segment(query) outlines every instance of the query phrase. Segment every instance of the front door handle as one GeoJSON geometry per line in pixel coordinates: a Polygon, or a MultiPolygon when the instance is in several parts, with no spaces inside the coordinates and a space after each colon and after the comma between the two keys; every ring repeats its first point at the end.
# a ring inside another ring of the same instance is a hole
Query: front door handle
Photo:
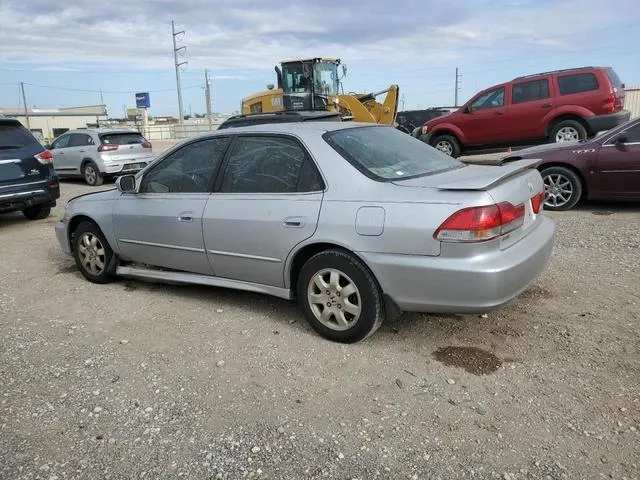
{"type": "Polygon", "coordinates": [[[541,105],[541,108],[552,108],[552,104],[550,103],[546,103],[541,105]]]}
{"type": "Polygon", "coordinates": [[[505,114],[502,112],[494,112],[494,116],[501,116],[505,114]]]}
{"type": "Polygon", "coordinates": [[[285,227],[292,228],[301,228],[305,225],[304,219],[305,221],[304,217],[287,217],[286,219],[285,217],[283,224],[285,227]]]}
{"type": "Polygon", "coordinates": [[[183,212],[179,214],[178,219],[179,222],[192,222],[193,220],[193,212],[183,212]]]}

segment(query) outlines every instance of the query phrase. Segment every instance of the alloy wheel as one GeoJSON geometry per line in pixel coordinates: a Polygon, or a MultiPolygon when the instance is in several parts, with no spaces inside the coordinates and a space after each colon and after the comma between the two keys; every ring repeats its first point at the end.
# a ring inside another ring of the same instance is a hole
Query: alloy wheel
{"type": "Polygon", "coordinates": [[[441,140],[436,144],[436,148],[447,155],[451,156],[453,152],[453,147],[450,142],[443,140],[441,140]]]}
{"type": "Polygon", "coordinates": [[[82,235],[78,244],[78,251],[81,263],[84,269],[92,275],[96,276],[101,274],[105,268],[105,250],[99,238],[94,234],[90,232],[85,232],[82,235]]]}
{"type": "Polygon", "coordinates": [[[574,192],[573,186],[570,179],[561,174],[550,174],[544,177],[544,181],[546,194],[545,205],[551,207],[561,207],[569,202],[574,192]]]}
{"type": "Polygon", "coordinates": [[[307,290],[307,297],[310,308],[314,316],[326,327],[336,331],[344,331],[354,326],[358,321],[362,313],[362,302],[359,290],[353,281],[341,271],[333,268],[319,270],[310,280],[307,290]]]}
{"type": "Polygon", "coordinates": [[[555,141],[560,142],[575,141],[580,139],[579,132],[575,127],[567,126],[560,129],[556,134],[555,141]]]}

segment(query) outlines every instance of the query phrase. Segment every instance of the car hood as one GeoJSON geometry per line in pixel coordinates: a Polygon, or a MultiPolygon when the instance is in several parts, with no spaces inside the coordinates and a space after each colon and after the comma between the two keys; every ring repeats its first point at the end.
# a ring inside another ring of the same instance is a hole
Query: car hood
{"type": "Polygon", "coordinates": [[[114,199],[120,196],[121,194],[117,187],[112,189],[95,192],[91,192],[84,194],[79,195],[69,200],[69,204],[70,203],[77,200],[86,201],[101,201],[114,199]]]}

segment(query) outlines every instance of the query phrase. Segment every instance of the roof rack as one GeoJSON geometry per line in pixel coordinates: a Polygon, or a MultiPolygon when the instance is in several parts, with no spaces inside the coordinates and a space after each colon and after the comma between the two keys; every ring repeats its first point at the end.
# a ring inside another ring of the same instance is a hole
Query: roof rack
{"type": "Polygon", "coordinates": [[[556,70],[521,76],[514,79],[513,81],[529,78],[558,73],[577,70],[584,69],[592,69],[597,67],[589,66],[583,66],[581,67],[576,67],[556,70]]]}

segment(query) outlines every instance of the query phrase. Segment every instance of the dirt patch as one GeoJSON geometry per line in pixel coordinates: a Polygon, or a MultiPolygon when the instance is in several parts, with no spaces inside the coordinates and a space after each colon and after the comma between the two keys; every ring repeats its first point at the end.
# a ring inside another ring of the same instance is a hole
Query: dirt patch
{"type": "Polygon", "coordinates": [[[609,216],[614,214],[615,213],[614,211],[602,210],[595,210],[591,213],[594,215],[603,216],[609,216]]]}
{"type": "Polygon", "coordinates": [[[57,275],[77,272],[77,268],[75,264],[72,265],[64,266],[59,267],[56,273],[57,275]]]}
{"type": "Polygon", "coordinates": [[[509,325],[502,325],[495,328],[490,331],[493,334],[497,335],[501,335],[511,337],[519,337],[523,335],[522,332],[515,329],[509,325]]]}
{"type": "Polygon", "coordinates": [[[520,294],[520,298],[553,298],[553,293],[549,290],[541,286],[537,285],[533,285],[527,289],[520,294]]]}
{"type": "Polygon", "coordinates": [[[452,366],[462,368],[468,372],[477,375],[481,375],[493,373],[502,365],[502,361],[492,353],[476,347],[447,346],[436,350],[433,354],[435,359],[448,366],[452,366]]]}

